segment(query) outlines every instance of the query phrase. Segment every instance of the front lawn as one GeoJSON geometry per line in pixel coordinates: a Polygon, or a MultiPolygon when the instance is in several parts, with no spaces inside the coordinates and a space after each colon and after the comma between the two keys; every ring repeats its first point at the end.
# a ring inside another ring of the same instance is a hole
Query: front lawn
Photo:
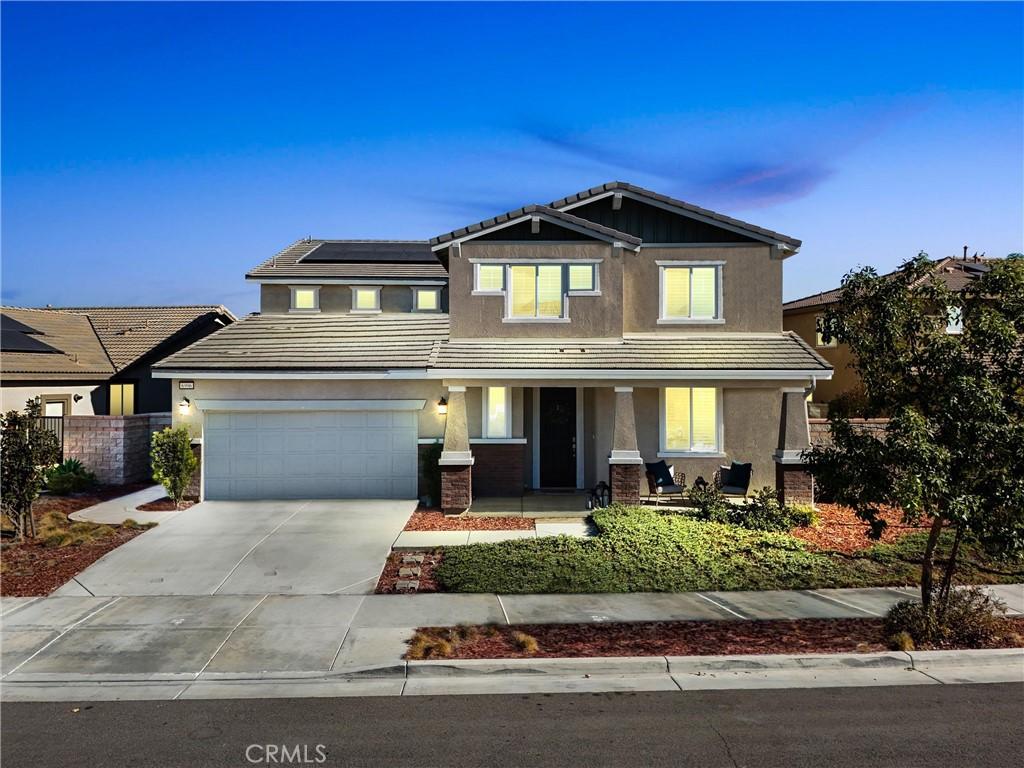
{"type": "MultiPolygon", "coordinates": [[[[446,548],[434,576],[443,591],[516,594],[531,593],[663,592],[719,590],[752,590],[902,585],[917,585],[924,534],[911,534],[891,543],[880,543],[853,554],[815,550],[791,534],[754,531],[727,524],[703,522],[642,507],[612,507],[592,515],[600,535],[586,540],[562,536],[446,548]]],[[[1015,582],[1024,577],[1024,565],[987,562],[973,546],[961,547],[961,566],[957,576],[962,583],[1015,582]]]]}

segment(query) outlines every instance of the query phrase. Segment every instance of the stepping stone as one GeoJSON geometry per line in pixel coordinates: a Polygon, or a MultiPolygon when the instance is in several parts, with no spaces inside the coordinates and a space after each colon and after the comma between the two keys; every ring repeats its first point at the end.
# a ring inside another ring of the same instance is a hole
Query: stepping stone
{"type": "Polygon", "coordinates": [[[402,563],[406,564],[415,563],[423,563],[425,558],[424,555],[403,555],[402,559],[402,563]]]}
{"type": "Polygon", "coordinates": [[[421,567],[401,567],[399,571],[399,576],[407,578],[419,577],[421,573],[421,567]]]}
{"type": "Polygon", "coordinates": [[[396,581],[396,585],[395,586],[396,590],[418,590],[419,584],[419,580],[413,580],[401,579],[396,581]]]}

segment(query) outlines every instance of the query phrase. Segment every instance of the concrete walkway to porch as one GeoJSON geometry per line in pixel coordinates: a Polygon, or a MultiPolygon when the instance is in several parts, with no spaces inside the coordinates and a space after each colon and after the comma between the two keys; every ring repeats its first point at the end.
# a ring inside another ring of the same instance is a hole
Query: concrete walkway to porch
{"type": "Polygon", "coordinates": [[[589,520],[567,520],[555,522],[543,522],[538,520],[535,524],[535,530],[526,530],[432,531],[403,531],[392,544],[392,550],[413,550],[480,543],[495,543],[505,541],[563,535],[582,537],[596,536],[597,530],[589,520]]]}
{"type": "Polygon", "coordinates": [[[162,485],[157,484],[136,492],[110,499],[69,514],[71,520],[110,525],[121,525],[125,520],[132,519],[141,524],[166,522],[176,515],[177,511],[148,512],[137,510],[138,506],[164,498],[167,494],[162,485]]]}

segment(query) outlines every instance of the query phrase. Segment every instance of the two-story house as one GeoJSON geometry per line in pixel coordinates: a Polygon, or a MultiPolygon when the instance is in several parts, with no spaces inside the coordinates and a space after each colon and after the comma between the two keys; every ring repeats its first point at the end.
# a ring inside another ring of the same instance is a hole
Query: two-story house
{"type": "Polygon", "coordinates": [[[752,486],[776,485],[795,500],[811,492],[798,457],[808,443],[805,397],[816,381],[831,377],[831,367],[795,334],[782,330],[782,262],[800,248],[799,240],[627,184],[615,181],[545,205],[528,206],[421,242],[300,240],[250,271],[246,277],[261,284],[261,311],[174,355],[158,367],[181,397],[176,417],[201,443],[204,499],[413,497],[418,493],[418,457],[441,441],[442,506],[448,513],[466,510],[475,496],[508,496],[541,489],[583,489],[608,480],[614,499],[633,502],[639,498],[644,463],[663,458],[692,481],[733,460],[753,463],[752,486]]]}

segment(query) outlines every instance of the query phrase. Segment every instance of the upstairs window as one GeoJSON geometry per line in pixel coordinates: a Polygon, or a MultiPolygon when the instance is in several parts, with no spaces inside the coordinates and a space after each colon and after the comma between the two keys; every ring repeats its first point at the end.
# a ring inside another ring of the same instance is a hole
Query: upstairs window
{"type": "Polygon", "coordinates": [[[688,454],[692,453],[715,454],[721,453],[719,393],[718,389],[706,387],[669,387],[662,391],[661,447],[664,454],[688,454]]]}
{"type": "Polygon", "coordinates": [[[511,434],[511,413],[509,387],[493,386],[483,388],[483,438],[508,438],[511,434]]]}
{"type": "Polygon", "coordinates": [[[824,335],[825,327],[824,315],[817,315],[815,318],[815,346],[822,348],[832,348],[837,347],[838,342],[835,337],[830,338],[827,342],[824,335]]]}
{"type": "Polygon", "coordinates": [[[352,312],[361,312],[372,313],[381,311],[380,300],[380,287],[364,287],[362,286],[358,287],[352,286],[352,312]]]}
{"type": "Polygon", "coordinates": [[[596,265],[592,264],[567,264],[568,284],[568,289],[570,293],[589,293],[596,292],[597,288],[596,281],[596,265]]]}
{"type": "Polygon", "coordinates": [[[658,262],[660,269],[661,290],[659,322],[721,322],[723,317],[721,303],[721,263],[706,263],[658,262]]]}
{"type": "Polygon", "coordinates": [[[946,331],[947,334],[957,335],[963,333],[963,313],[961,307],[953,306],[947,307],[946,320],[947,318],[946,331]]]}
{"type": "Polygon", "coordinates": [[[440,311],[440,289],[434,288],[413,288],[413,310],[419,312],[435,312],[440,311]]]}
{"type": "Polygon", "coordinates": [[[504,290],[504,285],[505,267],[501,264],[475,264],[475,272],[474,293],[485,294],[501,294],[504,290]]]}
{"type": "Polygon", "coordinates": [[[562,280],[563,269],[561,264],[549,265],[516,265],[509,266],[509,280],[508,317],[515,319],[552,319],[564,317],[563,286],[562,280]]]}
{"type": "Polygon", "coordinates": [[[319,287],[307,287],[293,286],[291,289],[291,300],[290,307],[291,311],[302,312],[315,312],[319,311],[319,287]]]}

